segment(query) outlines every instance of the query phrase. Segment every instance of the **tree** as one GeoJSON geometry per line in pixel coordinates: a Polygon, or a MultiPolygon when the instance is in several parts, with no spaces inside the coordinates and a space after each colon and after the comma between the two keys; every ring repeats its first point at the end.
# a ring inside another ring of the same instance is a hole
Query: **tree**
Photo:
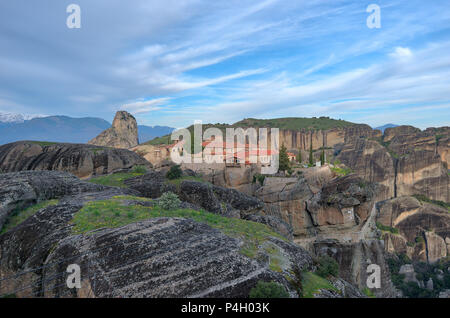
{"type": "Polygon", "coordinates": [[[310,145],[309,158],[309,163],[312,167],[314,165],[313,152],[312,143],[312,141],[310,145]]]}
{"type": "Polygon", "coordinates": [[[299,149],[298,152],[297,158],[297,162],[301,163],[302,162],[302,158],[301,149],[299,149]]]}
{"type": "Polygon", "coordinates": [[[274,282],[270,282],[258,281],[257,285],[253,288],[251,290],[249,296],[249,298],[289,298],[289,294],[286,290],[284,286],[278,283],[274,282]]]}
{"type": "Polygon", "coordinates": [[[176,166],[172,166],[166,174],[166,177],[171,180],[177,179],[181,178],[182,174],[182,169],[181,171],[180,165],[174,165],[176,166]]]}
{"type": "Polygon", "coordinates": [[[325,153],[324,149],[325,151],[324,147],[322,147],[322,151],[320,159],[322,167],[325,163],[325,153]]]}
{"type": "Polygon", "coordinates": [[[279,161],[279,171],[286,171],[290,170],[290,163],[286,148],[283,144],[280,150],[279,161]]]}

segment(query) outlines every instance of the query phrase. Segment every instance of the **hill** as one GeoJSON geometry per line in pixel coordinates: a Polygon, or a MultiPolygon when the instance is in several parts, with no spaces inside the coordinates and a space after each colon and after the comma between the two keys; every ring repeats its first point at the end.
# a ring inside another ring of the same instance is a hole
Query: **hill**
{"type": "MultiPolygon", "coordinates": [[[[49,116],[14,122],[0,122],[0,144],[4,144],[22,140],[42,140],[55,142],[76,143],[86,143],[106,129],[110,127],[111,123],[103,119],[90,117],[80,118],[74,118],[66,116],[49,116]]],[[[139,138],[142,143],[162,135],[169,134],[174,128],[162,126],[154,126],[154,127],[139,125],[139,138]]]]}
{"type": "MultiPolygon", "coordinates": [[[[292,117],[286,118],[264,119],[246,118],[231,125],[218,123],[216,124],[203,124],[203,131],[210,127],[218,128],[224,132],[226,128],[233,128],[240,127],[244,128],[251,127],[258,128],[263,127],[278,128],[282,130],[292,130],[296,131],[301,130],[326,130],[334,128],[342,128],[352,126],[358,124],[338,119],[338,120],[327,117],[314,117],[310,118],[292,117]]],[[[152,145],[167,144],[170,140],[170,134],[153,139],[146,143],[152,145]]],[[[187,128],[193,133],[193,126],[192,125],[187,128]]]]}

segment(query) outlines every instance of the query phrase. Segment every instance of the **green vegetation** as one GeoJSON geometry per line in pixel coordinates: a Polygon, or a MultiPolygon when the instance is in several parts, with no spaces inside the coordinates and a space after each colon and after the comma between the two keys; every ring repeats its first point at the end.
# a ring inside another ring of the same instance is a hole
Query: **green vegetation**
{"type": "Polygon", "coordinates": [[[379,230],[389,232],[393,234],[398,234],[399,232],[400,231],[396,228],[384,225],[382,223],[378,222],[376,222],[376,225],[379,230]]]}
{"type": "Polygon", "coordinates": [[[158,145],[162,145],[166,144],[167,145],[172,144],[171,137],[171,135],[164,135],[166,136],[157,137],[149,141],[144,143],[145,144],[157,146],[158,145]]]}
{"type": "Polygon", "coordinates": [[[165,210],[155,202],[154,206],[131,205],[126,205],[125,201],[136,200],[150,200],[126,196],[119,196],[108,200],[93,201],[86,204],[74,217],[72,221],[74,225],[73,230],[73,234],[81,234],[104,227],[113,228],[122,226],[151,218],[164,217],[179,217],[192,219],[197,222],[206,224],[219,230],[230,237],[239,238],[244,241],[244,245],[241,250],[241,253],[249,257],[257,257],[259,246],[266,241],[270,237],[276,237],[286,241],[284,237],[270,229],[269,227],[263,224],[245,220],[225,217],[204,211],[197,211],[189,209],[183,209],[165,210]]]}
{"type": "Polygon", "coordinates": [[[335,166],[333,167],[331,167],[330,170],[340,176],[345,176],[351,173],[352,173],[352,171],[351,169],[346,167],[343,168],[335,166]]]}
{"type": "Polygon", "coordinates": [[[159,206],[165,210],[174,210],[180,207],[181,202],[178,197],[177,195],[172,192],[166,192],[164,193],[163,193],[159,200],[159,206]]]}
{"type": "Polygon", "coordinates": [[[302,156],[301,149],[299,149],[298,152],[297,157],[296,159],[298,163],[302,163],[302,156]]]}
{"type": "Polygon", "coordinates": [[[336,260],[328,255],[323,255],[325,256],[321,256],[318,260],[319,265],[316,274],[324,278],[331,276],[337,277],[337,276],[339,272],[339,266],[336,260]]]}
{"type": "Polygon", "coordinates": [[[313,298],[315,293],[316,294],[319,290],[319,289],[323,289],[338,292],[340,291],[335,287],[327,280],[324,278],[319,276],[314,273],[310,272],[304,272],[302,276],[303,297],[306,298],[313,298]]]}
{"type": "Polygon", "coordinates": [[[50,146],[53,145],[57,144],[57,142],[53,142],[41,141],[31,141],[31,143],[39,145],[42,147],[50,146]]]}
{"type": "Polygon", "coordinates": [[[4,294],[6,295],[1,295],[0,298],[17,298],[16,294],[4,294]]]}
{"type": "Polygon", "coordinates": [[[325,150],[326,149],[322,148],[322,152],[320,158],[320,160],[322,167],[325,163],[325,150]]]}
{"type": "Polygon", "coordinates": [[[332,119],[328,117],[324,117],[300,118],[291,117],[289,118],[263,119],[257,119],[251,118],[245,119],[232,125],[238,127],[272,127],[287,130],[299,130],[303,129],[310,130],[325,130],[333,128],[339,128],[351,126],[356,124],[342,120],[332,119]]]}
{"type": "Polygon", "coordinates": [[[416,194],[412,196],[414,197],[421,202],[424,202],[432,204],[437,205],[446,209],[450,212],[450,203],[445,203],[447,202],[437,200],[433,200],[422,194],[416,194]]]}
{"type": "Polygon", "coordinates": [[[278,283],[274,282],[269,282],[259,281],[255,287],[251,289],[249,296],[249,298],[289,298],[289,295],[284,286],[278,283]]]}
{"type": "Polygon", "coordinates": [[[256,183],[258,181],[262,186],[264,183],[264,181],[266,177],[265,175],[264,175],[257,174],[253,176],[253,180],[252,183],[256,183]]]}
{"type": "Polygon", "coordinates": [[[395,287],[402,291],[405,296],[411,298],[436,298],[442,290],[450,289],[450,272],[447,270],[450,266],[450,258],[442,259],[438,262],[434,264],[430,264],[423,262],[412,262],[405,254],[401,254],[396,257],[388,258],[387,260],[393,284],[394,283],[395,287]],[[433,290],[431,291],[421,287],[415,282],[404,282],[404,275],[399,273],[401,266],[407,264],[412,264],[416,273],[416,278],[425,284],[431,278],[433,281],[433,290]],[[442,270],[441,274],[437,273],[442,270]]]}
{"type": "Polygon", "coordinates": [[[363,289],[363,293],[370,298],[376,298],[376,296],[374,294],[369,288],[366,287],[363,289]]]}
{"type": "Polygon", "coordinates": [[[312,144],[311,142],[309,153],[309,165],[312,166],[314,165],[313,151],[312,144]]]}
{"type": "MultiPolygon", "coordinates": [[[[278,128],[282,130],[292,130],[296,131],[303,130],[325,130],[333,128],[341,128],[356,125],[348,121],[332,119],[328,117],[298,118],[293,117],[291,118],[261,119],[248,118],[230,125],[225,123],[207,124],[202,125],[203,131],[212,127],[217,128],[221,130],[224,138],[225,138],[225,134],[226,128],[241,128],[245,129],[250,127],[257,128],[263,127],[270,128],[278,128]]],[[[166,135],[164,136],[155,138],[152,140],[145,143],[146,144],[153,145],[172,144],[171,135],[166,135]]],[[[192,139],[194,129],[193,125],[186,128],[190,131],[192,139]]]]}
{"type": "Polygon", "coordinates": [[[14,228],[36,213],[40,210],[49,206],[53,205],[57,205],[59,201],[57,200],[46,200],[48,201],[43,201],[23,210],[19,209],[15,210],[9,217],[6,221],[1,230],[0,234],[6,233],[8,231],[14,228]]]}
{"type": "Polygon", "coordinates": [[[178,187],[179,187],[182,182],[185,181],[196,181],[198,182],[209,183],[205,181],[200,177],[194,176],[182,176],[181,178],[170,180],[166,180],[166,183],[173,184],[178,187]]]}
{"type": "Polygon", "coordinates": [[[167,173],[166,176],[169,180],[173,180],[181,178],[182,174],[182,171],[180,165],[174,165],[176,166],[172,166],[167,173]]]}
{"type": "Polygon", "coordinates": [[[92,183],[108,186],[118,187],[122,187],[122,188],[126,187],[124,183],[125,180],[138,176],[145,174],[146,173],[138,172],[129,172],[125,173],[116,173],[108,175],[96,177],[89,179],[88,181],[92,183]]]}
{"type": "Polygon", "coordinates": [[[137,165],[136,167],[135,165],[131,171],[131,173],[136,174],[144,174],[148,172],[147,168],[146,167],[141,165],[137,165]]]}
{"type": "Polygon", "coordinates": [[[284,144],[281,147],[279,155],[279,171],[288,171],[288,173],[291,169],[290,161],[288,156],[287,154],[287,150],[284,144]]]}

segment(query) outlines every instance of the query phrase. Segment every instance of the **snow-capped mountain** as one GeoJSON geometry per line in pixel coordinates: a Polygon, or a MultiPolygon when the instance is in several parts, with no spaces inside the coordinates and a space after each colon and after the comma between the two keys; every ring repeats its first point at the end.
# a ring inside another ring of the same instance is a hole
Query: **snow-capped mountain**
{"type": "Polygon", "coordinates": [[[0,123],[23,123],[24,121],[33,119],[34,118],[43,117],[45,116],[39,115],[27,115],[16,113],[14,113],[0,112],[0,123]]]}

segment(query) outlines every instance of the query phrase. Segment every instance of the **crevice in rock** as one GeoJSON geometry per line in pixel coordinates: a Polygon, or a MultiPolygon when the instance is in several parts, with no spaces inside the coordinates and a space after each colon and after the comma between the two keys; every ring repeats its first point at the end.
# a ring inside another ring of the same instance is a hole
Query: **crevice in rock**
{"type": "Polygon", "coordinates": [[[394,198],[397,198],[397,182],[398,168],[399,160],[397,158],[393,158],[394,170],[394,198]]]}

